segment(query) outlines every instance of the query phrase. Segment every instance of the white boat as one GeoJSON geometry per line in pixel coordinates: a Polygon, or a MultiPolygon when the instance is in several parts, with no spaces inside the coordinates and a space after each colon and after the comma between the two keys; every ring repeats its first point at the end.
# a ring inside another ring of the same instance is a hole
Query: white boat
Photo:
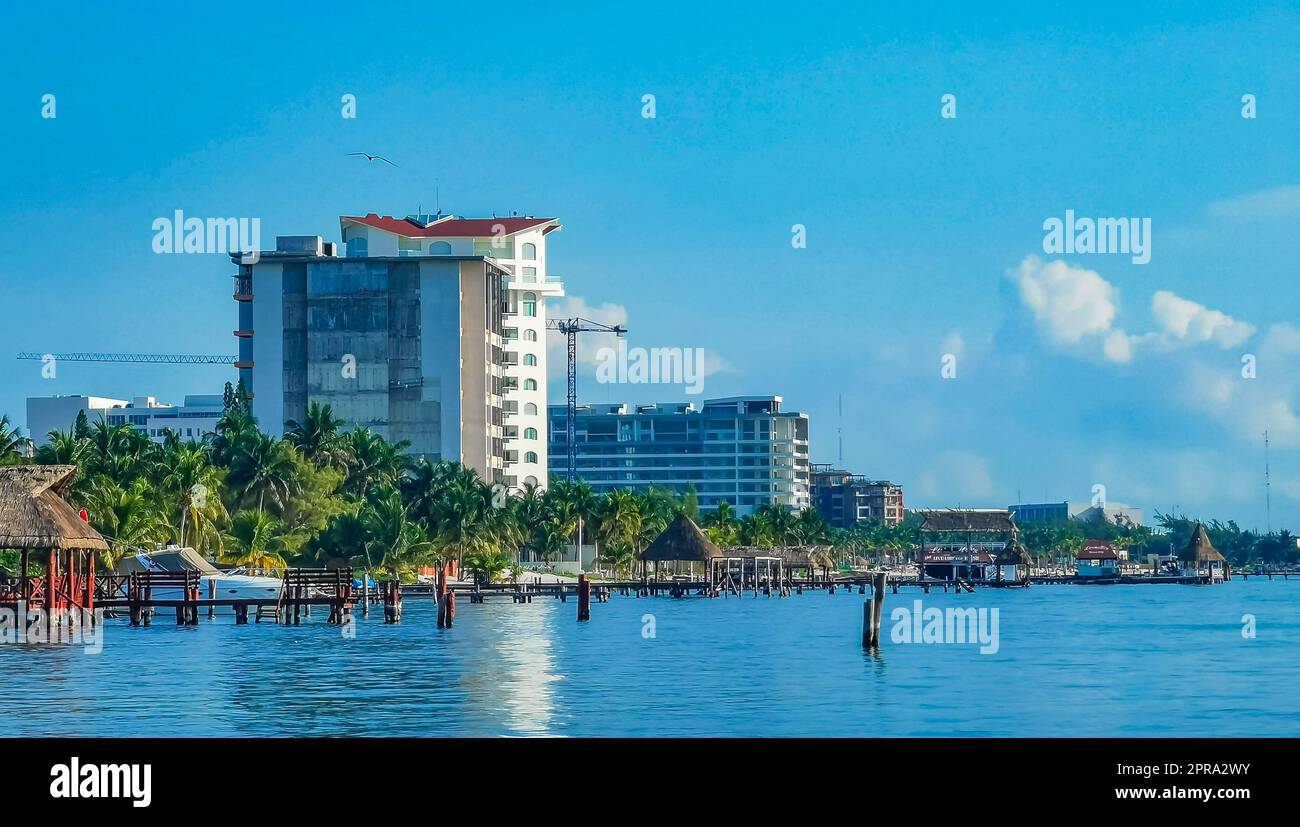
{"type": "MultiPolygon", "coordinates": [[[[220,600],[249,599],[278,599],[281,592],[282,578],[244,574],[242,568],[225,571],[216,568],[193,549],[173,546],[151,552],[141,552],[123,559],[116,570],[123,574],[146,571],[161,572],[195,571],[199,576],[199,599],[209,599],[211,584],[215,581],[215,597],[220,600]]],[[[181,587],[160,587],[153,590],[152,597],[157,600],[180,600],[184,598],[181,587]]],[[[233,607],[220,605],[217,609],[218,615],[234,615],[233,607]]]]}

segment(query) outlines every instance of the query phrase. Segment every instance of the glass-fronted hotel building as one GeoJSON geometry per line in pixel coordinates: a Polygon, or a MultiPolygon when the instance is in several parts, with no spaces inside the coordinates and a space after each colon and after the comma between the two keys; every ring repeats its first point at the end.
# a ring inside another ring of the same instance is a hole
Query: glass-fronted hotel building
{"type": "MultiPolygon", "coordinates": [[[[636,405],[616,403],[579,405],[575,422],[576,478],[587,482],[598,494],[621,488],[642,491],[656,485],[682,493],[693,485],[702,509],[711,510],[726,500],[743,516],[763,505],[776,504],[795,510],[809,506],[808,416],[804,413],[782,411],[780,396],[745,396],[703,400],[698,406],[695,402],[636,405]]],[[[553,478],[562,479],[567,475],[566,405],[550,405],[549,410],[549,466],[553,478]]]]}

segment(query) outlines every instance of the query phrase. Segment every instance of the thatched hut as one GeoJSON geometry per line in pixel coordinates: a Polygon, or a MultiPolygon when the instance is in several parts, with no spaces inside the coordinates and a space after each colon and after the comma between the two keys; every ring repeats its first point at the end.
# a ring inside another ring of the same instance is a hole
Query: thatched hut
{"type": "Polygon", "coordinates": [[[1009,581],[1017,584],[1028,585],[1032,561],[1032,557],[1014,532],[1004,548],[998,552],[995,558],[998,582],[1004,582],[1009,581]]]}
{"type": "Polygon", "coordinates": [[[1203,524],[1198,522],[1186,546],[1178,555],[1184,576],[1209,576],[1212,581],[1228,579],[1229,574],[1227,560],[1212,544],[1203,524]]]}
{"type": "Polygon", "coordinates": [[[17,549],[22,553],[18,583],[5,587],[1,600],[11,603],[19,601],[48,610],[92,609],[94,589],[94,551],[108,551],[108,543],[62,498],[78,470],[72,465],[0,466],[0,548],[17,549]],[[48,553],[45,577],[34,578],[30,575],[29,560],[32,551],[48,553]]]}
{"type": "Polygon", "coordinates": [[[654,563],[655,579],[658,579],[660,563],[669,562],[676,564],[683,562],[689,563],[692,571],[695,563],[702,563],[706,568],[710,561],[723,556],[721,551],[690,518],[683,513],[678,515],[659,536],[647,546],[642,555],[643,565],[654,563]]]}
{"type": "Polygon", "coordinates": [[[920,576],[934,579],[994,582],[995,555],[1002,551],[1017,531],[1011,511],[1004,509],[937,509],[921,511],[920,544],[917,560],[920,576]]]}

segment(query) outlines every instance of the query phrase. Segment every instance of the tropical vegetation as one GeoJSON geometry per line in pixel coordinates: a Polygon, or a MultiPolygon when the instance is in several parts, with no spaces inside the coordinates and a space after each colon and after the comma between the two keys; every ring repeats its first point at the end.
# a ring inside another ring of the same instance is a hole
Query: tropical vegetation
{"type": "MultiPolygon", "coordinates": [[[[730,502],[703,513],[693,487],[680,494],[664,488],[596,494],[587,483],[556,480],[544,491],[532,485],[510,494],[457,463],[409,457],[407,447],[363,426],[348,430],[328,405],[311,404],[302,419],[287,422],[283,438],[263,433],[250,413],[246,395],[227,389],[227,408],[212,434],[185,442],[169,432],[160,443],[130,425],[78,419],[67,432],[53,431],[35,451],[7,417],[0,417],[0,463],[75,464],[81,469],[67,497],[110,542],[102,562],[110,567],[131,551],[171,543],[192,547],[222,562],[267,571],[294,565],[349,565],[408,580],[422,567],[454,562],[481,580],[496,580],[523,563],[549,565],[578,540],[596,548],[598,565],[609,573],[626,574],[635,570],[642,552],[680,512],[689,515],[718,546],[828,546],[841,567],[872,559],[905,560],[916,549],[919,517],[911,515],[898,526],[870,520],[850,529],[832,528],[813,508],[795,512],[773,504],[739,518],[730,502]]],[[[1072,557],[1087,537],[1100,537],[1140,555],[1186,544],[1196,521],[1157,513],[1161,533],[1127,523],[1076,523],[1024,527],[1020,539],[1038,561],[1072,557]]],[[[1210,520],[1208,534],[1232,565],[1297,563],[1296,539],[1288,532],[1260,534],[1210,520]]]]}

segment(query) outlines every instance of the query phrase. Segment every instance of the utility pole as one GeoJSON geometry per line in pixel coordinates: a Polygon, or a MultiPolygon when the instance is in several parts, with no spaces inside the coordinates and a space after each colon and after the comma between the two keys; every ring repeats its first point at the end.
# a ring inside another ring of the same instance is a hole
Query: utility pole
{"type": "Polygon", "coordinates": [[[1269,465],[1269,433],[1265,429],[1264,436],[1265,460],[1265,479],[1266,501],[1266,519],[1267,533],[1271,535],[1271,485],[1269,465]]]}

